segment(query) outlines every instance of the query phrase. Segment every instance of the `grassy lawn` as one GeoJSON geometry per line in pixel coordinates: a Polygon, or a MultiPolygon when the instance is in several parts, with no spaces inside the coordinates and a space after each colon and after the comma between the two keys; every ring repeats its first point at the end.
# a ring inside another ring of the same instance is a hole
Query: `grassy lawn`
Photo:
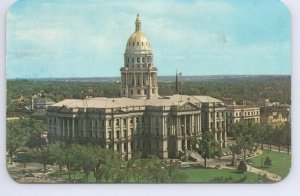
{"type": "Polygon", "coordinates": [[[272,162],[272,166],[268,168],[263,168],[272,173],[275,173],[283,177],[287,176],[290,170],[291,164],[291,156],[290,154],[275,152],[271,151],[269,152],[264,150],[262,154],[263,155],[260,155],[251,159],[252,160],[254,164],[251,166],[256,167],[262,169],[261,164],[261,158],[265,159],[267,157],[271,158],[272,162]]]}
{"type": "MultiPolygon", "coordinates": [[[[231,178],[233,182],[237,182],[246,176],[244,183],[257,183],[259,176],[255,174],[248,172],[241,174],[242,173],[237,173],[233,170],[227,169],[204,169],[202,168],[198,169],[192,168],[189,168],[185,169],[181,169],[181,171],[185,173],[187,176],[187,183],[216,183],[218,182],[213,182],[211,181],[217,178],[231,178]]],[[[77,182],[81,182],[85,183],[86,182],[84,179],[84,174],[80,172],[73,172],[75,173],[71,173],[71,180],[72,182],[74,178],[77,182]],[[75,179],[74,177],[75,174],[75,179]]],[[[63,179],[68,180],[68,176],[67,172],[63,172],[61,173],[57,172],[50,175],[53,176],[63,179]]],[[[89,176],[88,182],[91,183],[95,182],[95,179],[92,172],[89,176]]],[[[131,182],[134,183],[133,179],[131,182]]]]}
{"type": "Polygon", "coordinates": [[[246,176],[245,184],[246,183],[256,183],[258,180],[258,175],[248,172],[242,173],[238,173],[233,170],[227,169],[185,169],[185,171],[184,171],[188,177],[188,182],[191,183],[208,183],[212,181],[213,179],[221,177],[228,178],[232,178],[233,181],[238,181],[246,176]]]}
{"type": "MultiPolygon", "coordinates": [[[[71,180],[69,181],[73,181],[75,179],[76,181],[85,182],[86,182],[84,178],[84,174],[81,172],[77,171],[75,172],[71,172],[71,180]]],[[[69,176],[67,172],[62,171],[61,173],[57,171],[58,172],[51,173],[50,176],[56,177],[61,179],[68,180],[69,180],[69,176]]],[[[93,172],[90,172],[89,179],[88,177],[88,182],[91,183],[96,182],[96,180],[93,174],[93,172]]]]}

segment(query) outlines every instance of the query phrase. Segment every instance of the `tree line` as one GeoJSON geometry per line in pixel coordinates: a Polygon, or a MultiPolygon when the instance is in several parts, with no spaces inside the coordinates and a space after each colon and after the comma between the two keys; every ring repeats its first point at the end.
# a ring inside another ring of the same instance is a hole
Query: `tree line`
{"type": "MultiPolygon", "coordinates": [[[[264,76],[260,77],[241,78],[231,79],[224,79],[201,81],[181,81],[180,90],[182,94],[195,95],[206,95],[221,99],[225,98],[229,98],[236,102],[247,101],[250,103],[254,103],[261,98],[268,98],[272,101],[276,101],[289,104],[291,103],[291,80],[290,76],[277,76],[271,77],[264,76]]],[[[7,80],[7,115],[12,114],[17,111],[17,109],[25,105],[30,105],[30,97],[35,94],[43,90],[49,94],[48,97],[57,102],[67,98],[80,99],[85,98],[85,96],[100,97],[100,96],[109,97],[116,97],[120,96],[120,83],[114,82],[90,81],[83,82],[81,81],[49,81],[27,80],[7,80]],[[14,100],[19,98],[21,95],[29,99],[23,103],[16,103],[14,100]]],[[[159,95],[171,95],[175,93],[175,82],[158,82],[159,95]]]]}
{"type": "Polygon", "coordinates": [[[235,159],[237,154],[243,154],[243,160],[246,161],[247,157],[247,151],[251,154],[260,147],[262,150],[264,144],[268,144],[268,151],[272,151],[272,145],[277,145],[279,153],[282,147],[286,147],[288,153],[290,153],[291,141],[291,127],[290,122],[286,122],[286,123],[276,127],[266,124],[251,123],[247,121],[240,121],[239,123],[233,124],[229,127],[229,132],[234,138],[235,143],[229,147],[233,154],[232,161],[233,166],[235,163],[235,159]]]}

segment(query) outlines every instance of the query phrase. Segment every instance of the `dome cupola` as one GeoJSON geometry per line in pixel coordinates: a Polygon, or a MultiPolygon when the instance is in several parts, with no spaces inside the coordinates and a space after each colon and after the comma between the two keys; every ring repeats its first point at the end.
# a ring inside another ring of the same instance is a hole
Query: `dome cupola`
{"type": "Polygon", "coordinates": [[[141,31],[141,21],[139,16],[138,14],[135,23],[135,31],[129,38],[127,42],[125,53],[128,54],[147,54],[152,53],[151,45],[149,40],[145,34],[141,31]]]}
{"type": "Polygon", "coordinates": [[[152,97],[158,96],[157,75],[157,69],[154,64],[153,60],[153,56],[150,41],[146,36],[141,30],[141,20],[138,14],[135,23],[135,31],[128,39],[124,55],[124,67],[121,67],[121,93],[120,93],[122,97],[139,98],[146,98],[148,99],[152,97]]]}

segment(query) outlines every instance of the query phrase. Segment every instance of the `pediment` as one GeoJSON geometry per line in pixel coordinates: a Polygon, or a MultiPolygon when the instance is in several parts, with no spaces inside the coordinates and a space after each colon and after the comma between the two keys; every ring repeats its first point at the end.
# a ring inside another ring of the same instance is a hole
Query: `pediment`
{"type": "Polygon", "coordinates": [[[189,102],[187,103],[186,103],[183,105],[179,107],[178,106],[178,110],[183,111],[198,111],[201,109],[199,107],[189,102]]]}
{"type": "Polygon", "coordinates": [[[67,113],[71,112],[71,109],[64,105],[57,111],[63,113],[67,113]]]}
{"type": "Polygon", "coordinates": [[[124,110],[120,108],[116,108],[115,110],[114,108],[114,113],[122,113],[120,114],[125,113],[127,112],[125,111],[124,110]]]}

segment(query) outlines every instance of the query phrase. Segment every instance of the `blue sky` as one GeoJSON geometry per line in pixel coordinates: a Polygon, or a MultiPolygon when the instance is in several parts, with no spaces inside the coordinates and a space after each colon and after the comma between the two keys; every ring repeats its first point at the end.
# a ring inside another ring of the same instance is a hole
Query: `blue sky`
{"type": "Polygon", "coordinates": [[[132,1],[116,0],[112,1],[92,0],[19,0],[10,9],[7,14],[7,78],[14,78],[77,77],[93,77],[120,76],[120,68],[123,64],[123,56],[127,40],[134,31],[134,21],[138,12],[142,21],[142,29],[151,41],[154,54],[154,61],[159,71],[158,75],[174,75],[176,69],[183,72],[183,75],[223,75],[246,74],[291,74],[290,21],[290,15],[288,9],[278,0],[225,0],[155,1],[132,1]]]}

